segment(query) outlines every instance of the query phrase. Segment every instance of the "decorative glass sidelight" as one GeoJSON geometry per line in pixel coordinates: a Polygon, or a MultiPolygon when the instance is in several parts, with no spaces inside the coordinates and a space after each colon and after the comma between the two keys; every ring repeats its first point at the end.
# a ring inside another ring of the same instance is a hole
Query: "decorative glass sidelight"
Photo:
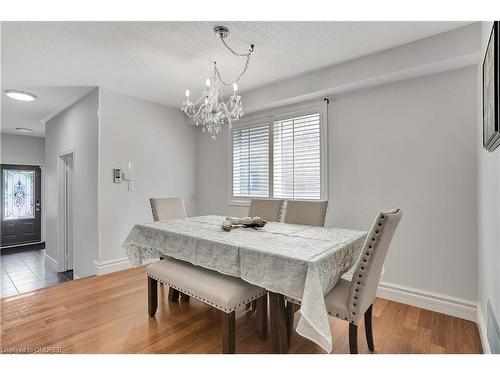
{"type": "Polygon", "coordinates": [[[34,188],[35,178],[35,172],[33,171],[24,170],[4,169],[3,172],[3,191],[4,195],[3,220],[34,219],[35,217],[35,192],[34,188]]]}

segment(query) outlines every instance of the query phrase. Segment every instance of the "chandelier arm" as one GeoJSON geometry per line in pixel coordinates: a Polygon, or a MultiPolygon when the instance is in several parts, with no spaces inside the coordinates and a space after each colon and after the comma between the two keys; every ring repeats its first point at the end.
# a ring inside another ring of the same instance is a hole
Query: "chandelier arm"
{"type": "MultiPolygon", "coordinates": [[[[201,109],[206,105],[204,104],[202,104],[199,108],[197,112],[191,115],[188,113],[187,108],[184,112],[187,116],[194,119],[195,117],[199,116],[199,113],[201,109]]],[[[190,107],[196,107],[198,104],[204,97],[202,96],[195,102],[190,104],[190,107]]]]}
{"type": "Polygon", "coordinates": [[[196,118],[199,118],[201,113],[205,107],[207,105],[203,104],[197,109],[199,110],[190,117],[192,118],[196,121],[197,121],[196,118]]]}
{"type": "Polygon", "coordinates": [[[198,105],[198,103],[205,97],[203,96],[202,96],[195,102],[191,104],[194,106],[198,105]]]}

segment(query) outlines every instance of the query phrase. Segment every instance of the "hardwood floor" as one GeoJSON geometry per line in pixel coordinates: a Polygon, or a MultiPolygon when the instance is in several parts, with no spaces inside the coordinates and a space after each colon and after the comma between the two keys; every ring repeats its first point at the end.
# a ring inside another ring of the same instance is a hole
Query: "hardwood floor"
{"type": "MultiPolygon", "coordinates": [[[[188,302],[168,303],[168,288],[158,287],[159,299],[158,310],[155,318],[149,318],[147,308],[147,279],[144,266],[111,274],[77,280],[1,300],[1,328],[0,345],[3,351],[21,351],[27,348],[54,347],[63,353],[220,353],[222,349],[220,322],[217,311],[193,299],[188,302]]],[[[481,353],[481,345],[477,326],[472,322],[417,308],[377,298],[373,310],[373,329],[376,353],[481,353]]],[[[256,315],[239,309],[236,320],[236,353],[271,353],[271,340],[259,341],[255,323],[256,315]]],[[[331,318],[334,353],[348,353],[348,323],[331,318]]],[[[295,333],[292,339],[290,353],[323,353],[319,347],[295,333]]],[[[369,353],[364,335],[364,328],[362,324],[358,330],[359,353],[369,353]]]]}

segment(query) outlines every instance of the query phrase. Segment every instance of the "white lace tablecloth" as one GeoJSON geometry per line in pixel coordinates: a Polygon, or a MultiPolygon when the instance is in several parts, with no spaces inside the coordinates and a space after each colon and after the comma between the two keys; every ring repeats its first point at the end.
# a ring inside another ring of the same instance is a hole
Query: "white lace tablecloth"
{"type": "Polygon", "coordinates": [[[327,312],[324,302],[324,295],[330,291],[340,278],[354,263],[365,238],[366,232],[345,229],[305,226],[271,222],[259,229],[245,228],[236,228],[228,232],[223,231],[220,227],[225,218],[221,216],[203,216],[135,225],[129,234],[123,245],[131,262],[135,265],[141,265],[145,260],[165,255],[229,275],[235,276],[271,291],[301,300],[300,318],[297,328],[298,333],[315,342],[328,352],[332,351],[332,340],[327,312]]]}

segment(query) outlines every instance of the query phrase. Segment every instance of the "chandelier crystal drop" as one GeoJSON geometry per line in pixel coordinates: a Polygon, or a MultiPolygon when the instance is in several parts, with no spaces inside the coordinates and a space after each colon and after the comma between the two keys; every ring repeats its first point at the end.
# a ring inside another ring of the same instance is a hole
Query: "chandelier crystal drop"
{"type": "Polygon", "coordinates": [[[246,59],[244,67],[242,71],[232,83],[227,83],[223,80],[215,62],[213,65],[213,74],[212,79],[207,78],[205,82],[206,87],[201,96],[195,102],[191,102],[189,89],[185,91],[186,100],[183,101],[181,109],[188,117],[192,118],[196,125],[202,127],[202,131],[211,134],[214,140],[226,124],[230,129],[233,122],[241,118],[244,114],[241,96],[237,94],[239,80],[244,75],[248,68],[251,55],[254,50],[254,46],[252,43],[247,53],[237,53],[223,40],[229,35],[229,30],[223,26],[216,26],[214,30],[226,48],[233,54],[246,59]],[[223,96],[222,89],[227,86],[233,86],[233,93],[226,101],[223,96]]]}

